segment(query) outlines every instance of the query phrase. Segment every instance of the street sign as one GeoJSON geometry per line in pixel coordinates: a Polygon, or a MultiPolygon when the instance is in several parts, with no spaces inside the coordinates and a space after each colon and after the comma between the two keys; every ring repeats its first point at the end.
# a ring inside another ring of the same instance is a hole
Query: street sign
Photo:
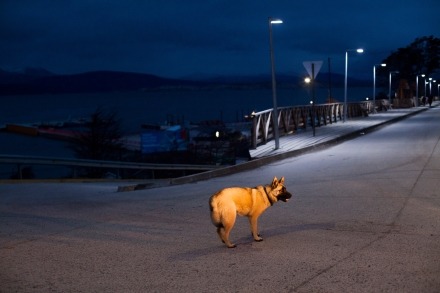
{"type": "Polygon", "coordinates": [[[303,65],[307,71],[310,77],[312,78],[312,64],[314,64],[314,74],[313,78],[317,78],[316,77],[322,66],[323,62],[324,61],[305,61],[304,60],[303,65]]]}

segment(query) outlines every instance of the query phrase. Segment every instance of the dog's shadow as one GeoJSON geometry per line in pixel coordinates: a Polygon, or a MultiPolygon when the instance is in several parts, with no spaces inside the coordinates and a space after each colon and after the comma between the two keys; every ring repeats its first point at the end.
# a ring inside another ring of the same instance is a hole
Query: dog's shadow
{"type": "Polygon", "coordinates": [[[262,236],[269,237],[284,235],[297,232],[311,230],[327,230],[332,229],[335,227],[335,223],[332,223],[328,222],[326,223],[313,223],[297,225],[281,226],[266,229],[265,228],[262,236]]]}
{"type": "MultiPolygon", "coordinates": [[[[264,229],[260,236],[264,239],[279,236],[285,235],[297,232],[311,230],[327,230],[335,228],[335,223],[308,223],[310,224],[293,225],[289,225],[279,226],[272,228],[264,229]]],[[[254,244],[254,241],[251,234],[247,237],[245,236],[236,240],[236,243],[242,245],[250,242],[254,244]]]]}
{"type": "MultiPolygon", "coordinates": [[[[197,259],[197,258],[209,255],[227,254],[248,253],[250,252],[249,247],[253,247],[251,251],[262,250],[262,248],[258,248],[252,244],[257,243],[253,239],[251,234],[237,239],[233,242],[238,246],[235,248],[227,249],[225,245],[219,241],[218,245],[200,249],[196,249],[170,256],[170,260],[181,260],[188,261],[197,259]]],[[[282,226],[274,228],[265,229],[261,236],[264,238],[271,238],[298,232],[312,230],[329,230],[335,228],[335,223],[311,223],[309,224],[294,225],[282,226]]]]}

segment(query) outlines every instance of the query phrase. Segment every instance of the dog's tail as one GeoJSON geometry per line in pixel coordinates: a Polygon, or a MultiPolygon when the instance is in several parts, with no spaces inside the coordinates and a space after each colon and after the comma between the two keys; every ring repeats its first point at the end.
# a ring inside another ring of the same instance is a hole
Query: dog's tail
{"type": "Polygon", "coordinates": [[[213,225],[220,229],[224,227],[221,219],[221,215],[217,208],[217,206],[215,202],[214,196],[213,195],[210,199],[209,203],[210,209],[211,218],[213,225]]]}

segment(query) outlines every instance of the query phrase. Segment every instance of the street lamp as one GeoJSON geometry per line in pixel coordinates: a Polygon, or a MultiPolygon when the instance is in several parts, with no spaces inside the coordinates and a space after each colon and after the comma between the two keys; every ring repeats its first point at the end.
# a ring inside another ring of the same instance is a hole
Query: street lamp
{"type": "Polygon", "coordinates": [[[363,53],[364,50],[360,48],[358,49],[350,49],[346,50],[345,55],[345,72],[344,91],[344,109],[343,122],[345,122],[347,118],[347,80],[348,62],[348,52],[351,51],[355,51],[358,53],[363,53]]]}
{"type": "Polygon", "coordinates": [[[418,78],[419,76],[423,77],[426,75],[422,74],[421,75],[417,75],[416,78],[416,96],[415,107],[418,107],[419,98],[418,89],[419,89],[418,78]]]}
{"type": "Polygon", "coordinates": [[[376,111],[376,91],[376,66],[380,65],[380,66],[384,67],[387,65],[384,63],[380,64],[375,64],[373,67],[373,113],[377,112],[376,111]]]}
{"type": "MultiPolygon", "coordinates": [[[[310,77],[306,77],[305,79],[304,77],[304,81],[308,88],[308,98],[310,99],[312,98],[311,89],[310,82],[311,84],[312,80],[310,77]]],[[[310,104],[312,104],[312,100],[310,100],[310,104]]]]}
{"type": "Polygon", "coordinates": [[[424,105],[425,105],[427,99],[426,96],[426,86],[428,83],[426,80],[426,76],[424,79],[424,102],[425,100],[424,105]]]}
{"type": "Polygon", "coordinates": [[[398,74],[400,72],[398,71],[390,71],[389,74],[389,89],[388,96],[390,106],[391,104],[391,90],[392,78],[392,74],[394,73],[398,74]]]}
{"type": "Polygon", "coordinates": [[[430,95],[432,95],[432,77],[429,78],[429,83],[430,95]]]}
{"type": "Polygon", "coordinates": [[[274,61],[273,47],[272,26],[274,24],[282,24],[283,22],[282,20],[278,19],[272,19],[270,16],[268,19],[269,27],[270,49],[271,66],[272,80],[272,84],[273,106],[273,123],[275,142],[275,149],[279,149],[279,139],[278,118],[277,104],[276,89],[275,68],[274,61]]]}

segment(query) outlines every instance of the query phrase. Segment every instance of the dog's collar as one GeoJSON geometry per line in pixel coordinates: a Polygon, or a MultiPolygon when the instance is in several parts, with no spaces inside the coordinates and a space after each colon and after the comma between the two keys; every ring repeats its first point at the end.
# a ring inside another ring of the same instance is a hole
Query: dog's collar
{"type": "Polygon", "coordinates": [[[268,193],[266,189],[266,186],[263,187],[263,188],[266,194],[267,198],[269,200],[271,207],[274,203],[274,202],[271,197],[268,193]]]}

